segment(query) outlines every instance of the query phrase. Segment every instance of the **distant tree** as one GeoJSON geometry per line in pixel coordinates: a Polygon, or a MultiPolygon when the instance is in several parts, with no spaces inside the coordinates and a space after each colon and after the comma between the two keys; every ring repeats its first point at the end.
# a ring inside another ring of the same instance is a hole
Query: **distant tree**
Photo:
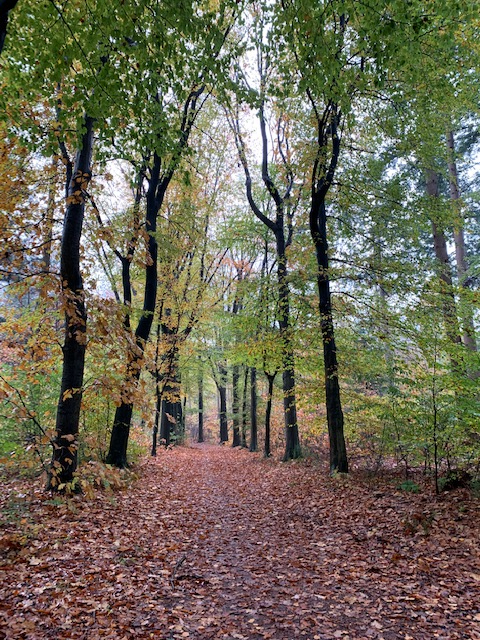
{"type": "Polygon", "coordinates": [[[204,379],[203,363],[200,355],[199,358],[199,364],[197,380],[198,390],[198,437],[197,439],[198,443],[203,443],[205,440],[204,427],[204,387],[203,383],[204,379]]]}
{"type": "Polygon", "coordinates": [[[270,231],[275,239],[277,267],[278,323],[283,349],[283,360],[282,365],[285,431],[285,460],[299,457],[301,453],[295,394],[295,360],[292,342],[292,331],[290,313],[290,288],[288,278],[288,249],[292,243],[293,231],[293,221],[296,205],[294,190],[294,175],[291,155],[289,117],[287,113],[282,112],[282,104],[272,106],[272,128],[275,144],[273,152],[269,149],[270,132],[268,119],[271,97],[268,93],[269,88],[276,83],[275,73],[270,52],[265,43],[267,27],[260,11],[254,23],[254,44],[256,48],[258,79],[259,87],[258,91],[250,87],[243,74],[239,74],[245,84],[244,90],[248,96],[255,96],[253,103],[257,110],[258,124],[261,137],[261,180],[268,203],[264,208],[256,196],[252,176],[251,161],[249,157],[240,119],[240,107],[238,102],[230,105],[228,116],[231,128],[234,133],[240,161],[245,175],[245,186],[247,199],[253,213],[270,231]],[[270,207],[273,211],[269,216],[270,207]]]}
{"type": "Polygon", "coordinates": [[[255,367],[250,367],[250,439],[249,450],[255,453],[258,449],[258,436],[257,413],[257,373],[255,367]]]}

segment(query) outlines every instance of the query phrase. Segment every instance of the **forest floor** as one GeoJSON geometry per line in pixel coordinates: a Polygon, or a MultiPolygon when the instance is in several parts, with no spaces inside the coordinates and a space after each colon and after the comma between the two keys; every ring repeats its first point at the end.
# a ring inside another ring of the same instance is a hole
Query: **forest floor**
{"type": "Polygon", "coordinates": [[[180,639],[215,640],[305,639],[382,640],[480,639],[480,504],[462,488],[436,497],[429,491],[417,494],[402,492],[391,478],[369,480],[355,472],[351,478],[330,478],[323,467],[307,461],[282,463],[230,447],[202,445],[170,449],[140,464],[137,480],[116,494],[98,491],[92,500],[80,495],[66,500],[53,499],[25,480],[11,479],[5,482],[0,500],[3,527],[0,533],[0,639],[180,639]]]}

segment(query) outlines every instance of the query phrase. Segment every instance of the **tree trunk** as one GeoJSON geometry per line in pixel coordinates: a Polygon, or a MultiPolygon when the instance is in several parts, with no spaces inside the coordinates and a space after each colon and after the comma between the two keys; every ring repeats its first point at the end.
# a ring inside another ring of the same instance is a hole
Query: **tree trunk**
{"type": "MultiPolygon", "coordinates": [[[[160,437],[163,446],[168,447],[172,442],[172,434],[179,438],[182,436],[182,423],[183,417],[182,404],[180,399],[174,400],[164,399],[163,398],[162,402],[160,437]]],[[[167,389],[165,389],[165,393],[167,393],[167,389]]]]}
{"type": "Polygon", "coordinates": [[[170,402],[164,398],[163,398],[161,402],[161,412],[160,435],[160,439],[161,445],[166,448],[170,446],[171,440],[171,434],[173,429],[174,413],[174,405],[170,402]]]}
{"type": "Polygon", "coordinates": [[[258,437],[257,414],[257,385],[256,368],[251,366],[250,371],[250,443],[249,450],[255,453],[258,449],[258,437]]]}
{"type": "Polygon", "coordinates": [[[77,465],[78,433],[83,387],[84,364],[85,358],[87,313],[85,303],[85,296],[80,267],[80,246],[85,207],[85,192],[91,177],[91,167],[93,144],[93,119],[85,115],[84,123],[85,131],[82,137],[81,147],[77,153],[73,169],[68,185],[66,208],[61,245],[60,271],[62,287],[62,299],[65,316],[65,334],[63,348],[63,366],[60,395],[57,407],[56,432],[53,445],[54,449],[50,466],[47,487],[52,490],[57,490],[59,486],[72,481],[77,465]]]}
{"type": "Polygon", "coordinates": [[[199,360],[200,368],[198,374],[198,443],[204,443],[204,400],[203,377],[203,373],[201,360],[199,360]]]}
{"type": "Polygon", "coordinates": [[[265,373],[268,383],[268,389],[266,409],[265,420],[265,430],[264,453],[264,457],[270,457],[271,453],[271,415],[273,395],[274,381],[276,374],[268,374],[266,371],[265,373]]]}
{"type": "Polygon", "coordinates": [[[333,321],[329,273],[329,264],[326,219],[326,210],[325,199],[319,193],[313,193],[310,215],[310,230],[315,249],[318,272],[317,277],[319,296],[319,308],[324,360],[325,387],[327,420],[330,448],[330,473],[337,472],[348,473],[348,462],[344,434],[344,423],[338,376],[338,368],[333,321]]]}
{"type": "Polygon", "coordinates": [[[228,431],[227,408],[227,395],[226,391],[227,373],[226,365],[219,363],[218,365],[219,379],[217,383],[217,386],[219,394],[219,412],[220,434],[220,443],[227,442],[228,440],[228,431]]]}
{"type": "Polygon", "coordinates": [[[151,455],[156,456],[157,451],[158,437],[161,418],[162,405],[161,398],[160,385],[160,381],[157,376],[156,382],[155,397],[156,402],[155,419],[154,425],[152,433],[152,446],[151,455]]]}
{"type": "Polygon", "coordinates": [[[240,446],[240,408],[239,385],[240,374],[239,371],[239,365],[233,365],[232,370],[232,426],[233,436],[232,447],[240,446]]]}
{"type": "MultiPolygon", "coordinates": [[[[171,443],[173,433],[178,438],[181,434],[182,409],[180,393],[179,360],[178,362],[178,349],[176,344],[172,344],[166,359],[167,363],[167,369],[163,375],[164,383],[162,393],[162,416],[160,434],[162,443],[167,448],[171,443]]],[[[166,337],[175,340],[176,335],[169,330],[166,326],[163,326],[163,335],[170,331],[170,334],[166,337]]]]}
{"type": "Polygon", "coordinates": [[[171,417],[170,422],[171,426],[170,441],[171,442],[173,434],[175,442],[183,442],[184,432],[184,411],[183,402],[180,396],[180,381],[177,380],[174,392],[175,394],[175,399],[168,403],[169,413],[171,417]]]}
{"type": "Polygon", "coordinates": [[[220,443],[228,442],[228,431],[227,410],[226,387],[222,386],[217,390],[219,391],[220,405],[219,413],[220,427],[220,443]]]}
{"type": "MultiPolygon", "coordinates": [[[[438,266],[438,274],[441,287],[441,293],[443,316],[446,336],[452,346],[461,345],[460,329],[458,323],[458,318],[455,298],[454,296],[452,275],[445,234],[432,215],[430,219],[431,222],[434,250],[438,266]]],[[[439,195],[438,182],[438,176],[436,172],[432,170],[428,170],[426,180],[426,190],[428,195],[436,201],[439,195]]],[[[452,370],[458,372],[459,366],[458,360],[454,354],[450,354],[452,370]]]]}
{"type": "MultiPolygon", "coordinates": [[[[458,182],[458,176],[457,167],[455,159],[455,144],[453,132],[449,131],[447,137],[447,144],[449,152],[449,163],[448,161],[449,175],[450,198],[455,209],[454,230],[455,253],[457,274],[460,291],[464,293],[470,289],[468,277],[468,266],[466,258],[464,231],[464,221],[461,209],[461,203],[458,182]]],[[[473,316],[472,307],[467,301],[460,300],[460,309],[463,328],[462,336],[463,344],[471,351],[476,352],[477,348],[475,328],[473,316]]]]}
{"type": "Polygon", "coordinates": [[[178,419],[178,435],[180,442],[184,443],[186,435],[186,421],[187,401],[187,397],[188,396],[184,395],[183,400],[179,402],[180,413],[178,419]]]}
{"type": "Polygon", "coordinates": [[[147,250],[150,259],[146,267],[143,313],[139,320],[135,333],[135,346],[127,356],[127,370],[124,382],[124,391],[121,396],[121,404],[117,409],[114,420],[107,459],[108,463],[121,468],[127,466],[127,448],[133,408],[131,397],[131,389],[137,385],[143,364],[143,355],[153,321],[157,294],[157,273],[158,251],[156,236],[157,220],[158,213],[163,203],[167,189],[174,175],[187,144],[192,127],[199,109],[198,102],[205,89],[202,85],[190,93],[184,105],[177,147],[170,162],[161,176],[163,165],[162,160],[157,152],[153,152],[146,198],[146,209],[145,230],[149,235],[147,250]]]}
{"type": "Polygon", "coordinates": [[[279,313],[278,319],[282,344],[282,355],[283,373],[282,377],[285,431],[285,452],[283,457],[284,461],[301,457],[301,451],[297,419],[295,388],[294,355],[291,341],[289,288],[287,278],[287,264],[283,224],[275,233],[276,239],[278,266],[277,273],[279,313]]]}
{"type": "MultiPolygon", "coordinates": [[[[151,455],[156,457],[157,450],[159,429],[160,431],[162,405],[161,400],[162,397],[161,386],[162,377],[160,369],[160,345],[161,325],[159,321],[157,324],[155,356],[155,369],[154,373],[155,381],[155,419],[152,434],[152,446],[151,455]]],[[[127,313],[124,318],[124,325],[128,330],[129,324],[129,313],[127,313]]],[[[130,275],[128,270],[128,284],[130,284],[130,275]]],[[[124,300],[125,296],[125,280],[124,282],[124,300]]],[[[131,288],[129,285],[128,289],[131,293],[131,288]]]]}
{"type": "Polygon", "coordinates": [[[246,449],[247,445],[246,435],[247,429],[247,401],[248,379],[248,372],[249,370],[247,366],[245,366],[244,380],[243,391],[242,405],[241,436],[241,447],[246,449]]]}
{"type": "MultiPolygon", "coordinates": [[[[287,189],[281,194],[269,172],[268,136],[265,115],[265,96],[261,95],[260,107],[258,114],[262,140],[262,179],[264,186],[275,206],[275,221],[271,220],[256,203],[252,188],[252,182],[245,147],[239,125],[238,116],[233,118],[231,123],[235,136],[240,161],[244,169],[247,198],[254,215],[274,233],[276,242],[278,302],[278,320],[282,345],[283,385],[285,436],[285,445],[284,461],[301,456],[301,451],[296,411],[294,354],[291,339],[290,328],[289,287],[287,277],[287,261],[286,248],[290,245],[293,233],[292,212],[287,212],[293,184],[293,176],[289,167],[285,166],[287,174],[287,189]],[[285,225],[288,230],[287,240],[285,236],[285,225]]],[[[266,80],[263,69],[259,68],[263,84],[266,80]]],[[[259,64],[263,63],[259,56],[259,64]]],[[[279,141],[280,148],[283,143],[279,141]]]]}
{"type": "Polygon", "coordinates": [[[52,161],[49,187],[45,222],[45,235],[42,258],[43,268],[46,274],[49,274],[51,269],[51,257],[53,237],[54,218],[56,202],[55,202],[57,190],[57,173],[58,169],[56,159],[52,161]]]}

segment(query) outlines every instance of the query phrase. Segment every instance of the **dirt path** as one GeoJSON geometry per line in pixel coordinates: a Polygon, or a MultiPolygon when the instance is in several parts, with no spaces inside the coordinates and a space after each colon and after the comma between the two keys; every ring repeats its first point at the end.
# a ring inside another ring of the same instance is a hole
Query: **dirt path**
{"type": "Polygon", "coordinates": [[[221,640],[245,639],[378,640],[480,639],[480,596],[479,504],[463,494],[437,498],[401,493],[391,486],[371,487],[364,483],[326,477],[322,470],[304,463],[281,464],[244,451],[208,445],[162,452],[156,460],[145,461],[139,481],[125,492],[88,501],[76,497],[68,504],[56,504],[38,492],[19,515],[16,526],[28,531],[28,540],[14,545],[11,519],[4,535],[0,591],[0,638],[57,639],[137,638],[221,640]]]}

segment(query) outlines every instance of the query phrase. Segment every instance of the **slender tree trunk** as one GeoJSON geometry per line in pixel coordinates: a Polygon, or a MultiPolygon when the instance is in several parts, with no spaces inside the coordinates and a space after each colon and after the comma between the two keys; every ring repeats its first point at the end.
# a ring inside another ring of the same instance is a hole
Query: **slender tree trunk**
{"type": "MultiPolygon", "coordinates": [[[[294,355],[291,337],[289,295],[286,248],[290,245],[293,233],[292,214],[288,212],[289,201],[293,184],[293,176],[289,166],[283,166],[287,173],[287,189],[281,194],[269,172],[268,136],[265,115],[265,96],[261,95],[260,107],[258,113],[262,142],[262,178],[264,186],[275,205],[275,222],[266,216],[256,203],[252,189],[252,182],[245,147],[238,120],[238,114],[232,119],[231,125],[234,132],[240,161],[244,169],[247,198],[254,215],[274,233],[276,241],[278,302],[278,318],[282,348],[285,443],[284,461],[300,457],[301,451],[297,418],[295,390],[295,374],[294,355]],[[285,225],[289,231],[286,239],[285,235],[285,225]]],[[[259,68],[263,84],[266,80],[263,69],[259,68]]],[[[265,62],[258,57],[260,66],[265,62]]],[[[279,147],[283,146],[279,139],[279,147]]]]}
{"type": "Polygon", "coordinates": [[[228,442],[228,431],[227,410],[226,387],[222,386],[218,388],[219,394],[219,398],[220,406],[219,410],[220,430],[220,443],[228,442]]]}
{"type": "Polygon", "coordinates": [[[246,435],[247,429],[247,401],[248,379],[248,372],[249,370],[247,366],[245,366],[244,380],[243,389],[242,408],[241,433],[241,447],[246,449],[247,445],[246,435]]]}
{"type": "Polygon", "coordinates": [[[173,418],[173,433],[175,437],[175,442],[183,442],[184,438],[184,403],[186,399],[181,397],[181,382],[179,366],[177,360],[176,367],[176,373],[173,382],[173,397],[171,403],[171,414],[173,418]]]}
{"type": "MultiPolygon", "coordinates": [[[[161,421],[161,411],[162,407],[161,402],[161,385],[162,377],[160,369],[160,346],[161,326],[160,322],[157,323],[155,356],[155,369],[154,373],[155,379],[155,419],[152,434],[152,444],[151,455],[156,457],[158,441],[158,437],[161,421]]],[[[124,320],[124,325],[128,330],[129,324],[129,313],[126,313],[124,320]]],[[[125,283],[124,281],[124,300],[125,298],[125,283]]],[[[128,270],[129,284],[130,280],[129,272],[128,270]]],[[[127,288],[131,291],[130,287],[127,288]]]]}
{"type": "Polygon", "coordinates": [[[233,436],[232,447],[240,446],[241,443],[240,438],[240,408],[239,385],[240,374],[239,369],[239,365],[233,365],[232,368],[232,428],[233,436]]]}
{"type": "MultiPolygon", "coordinates": [[[[168,447],[171,443],[171,438],[173,432],[177,438],[180,436],[182,416],[183,416],[180,393],[180,384],[178,354],[178,350],[177,345],[173,344],[167,357],[167,369],[163,376],[165,381],[162,392],[162,416],[160,433],[160,437],[164,446],[168,447]]],[[[175,339],[176,335],[172,333],[167,337],[175,339]]],[[[164,336],[167,330],[164,325],[164,336]]]]}
{"type": "MultiPolygon", "coordinates": [[[[239,365],[235,364],[232,367],[232,430],[233,436],[232,447],[241,446],[240,424],[241,420],[240,411],[240,391],[239,387],[240,373],[240,369],[239,365]]],[[[242,294],[240,288],[243,277],[243,266],[236,265],[237,273],[237,291],[232,306],[232,315],[236,316],[242,311],[242,302],[241,298],[242,294]]]]}
{"type": "Polygon", "coordinates": [[[159,429],[161,420],[161,414],[162,408],[160,386],[160,380],[157,374],[156,378],[155,397],[155,418],[154,425],[152,433],[152,446],[151,455],[156,457],[157,450],[159,429]]]}
{"type": "MultiPolygon", "coordinates": [[[[449,154],[449,163],[448,161],[449,175],[450,197],[455,210],[454,229],[454,234],[456,265],[457,274],[460,291],[464,293],[470,289],[468,275],[468,266],[466,256],[464,232],[464,221],[461,209],[461,202],[458,184],[458,175],[455,157],[455,142],[453,132],[449,131],[447,137],[447,143],[449,154]]],[[[460,311],[462,320],[463,330],[462,336],[463,344],[471,351],[477,352],[476,335],[472,307],[467,301],[460,300],[460,311]]]]}
{"type": "Polygon", "coordinates": [[[319,310],[323,348],[327,421],[330,446],[330,471],[348,473],[348,462],[344,434],[344,423],[338,375],[338,367],[332,311],[329,271],[329,264],[326,219],[326,211],[325,198],[316,192],[312,197],[312,202],[310,214],[310,228],[316,254],[318,272],[317,277],[319,296],[319,310]]]}
{"type": "Polygon", "coordinates": [[[178,421],[179,427],[179,436],[182,443],[185,442],[186,432],[186,419],[187,401],[187,397],[188,396],[184,395],[183,400],[179,402],[180,410],[179,423],[178,421]]]}
{"type": "Polygon", "coordinates": [[[160,435],[160,439],[161,445],[168,449],[171,441],[171,434],[173,426],[173,411],[172,404],[167,400],[164,397],[161,402],[161,412],[160,435]]]}
{"type": "Polygon", "coordinates": [[[257,414],[257,385],[256,368],[251,366],[250,371],[250,443],[249,450],[255,453],[258,449],[258,437],[257,414]]]}
{"type": "Polygon", "coordinates": [[[265,373],[268,383],[268,388],[266,409],[265,420],[265,430],[264,453],[264,457],[271,457],[271,414],[273,397],[274,381],[277,374],[268,374],[266,371],[265,373]]]}
{"type": "Polygon", "coordinates": [[[200,364],[198,375],[198,443],[204,443],[204,400],[203,377],[203,372],[201,359],[199,359],[199,366],[200,364]]]}
{"type": "Polygon", "coordinates": [[[82,399],[86,338],[87,313],[85,303],[85,296],[80,266],[80,247],[85,207],[85,192],[91,177],[94,120],[85,115],[84,123],[85,131],[82,137],[81,147],[77,152],[73,172],[67,170],[68,184],[65,214],[61,244],[60,271],[62,287],[62,298],[65,316],[65,334],[63,348],[63,365],[60,395],[57,407],[56,428],[53,452],[47,485],[49,489],[56,490],[61,485],[72,481],[77,465],[78,436],[81,404],[82,399]]]}
{"type": "Polygon", "coordinates": [[[226,391],[227,371],[226,366],[222,363],[218,364],[219,380],[217,384],[219,395],[219,411],[220,433],[220,443],[228,442],[228,431],[227,408],[227,395],[226,391]]]}
{"type": "Polygon", "coordinates": [[[55,198],[57,190],[57,160],[52,161],[50,179],[48,191],[48,195],[45,225],[46,225],[42,261],[45,273],[50,273],[51,265],[51,259],[55,206],[55,198]]]}
{"type": "Polygon", "coordinates": [[[287,279],[288,273],[284,232],[283,225],[276,232],[277,257],[278,261],[277,277],[279,313],[278,318],[282,347],[283,372],[282,376],[285,431],[285,452],[283,457],[284,461],[301,457],[301,451],[297,419],[295,388],[295,379],[294,356],[291,338],[290,315],[290,293],[287,279]]]}

